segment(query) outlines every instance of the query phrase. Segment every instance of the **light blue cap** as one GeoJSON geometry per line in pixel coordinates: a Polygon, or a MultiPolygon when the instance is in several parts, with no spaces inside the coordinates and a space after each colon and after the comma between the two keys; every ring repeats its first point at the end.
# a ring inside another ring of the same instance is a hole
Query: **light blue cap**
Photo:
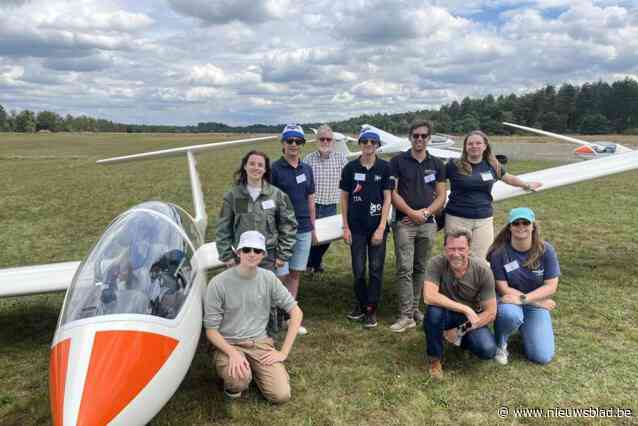
{"type": "Polygon", "coordinates": [[[529,208],[525,207],[513,208],[509,213],[508,223],[511,224],[515,221],[519,219],[524,219],[534,223],[535,219],[535,215],[533,211],[529,208]]]}
{"type": "Polygon", "coordinates": [[[287,124],[284,128],[281,134],[281,141],[285,141],[291,138],[299,138],[305,140],[305,136],[303,128],[298,124],[287,124]]]}

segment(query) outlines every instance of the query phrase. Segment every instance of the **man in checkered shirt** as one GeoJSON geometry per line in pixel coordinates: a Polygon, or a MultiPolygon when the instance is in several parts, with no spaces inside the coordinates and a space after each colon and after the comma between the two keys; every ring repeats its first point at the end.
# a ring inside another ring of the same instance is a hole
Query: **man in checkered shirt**
{"type": "MultiPolygon", "coordinates": [[[[328,125],[324,124],[317,129],[316,140],[319,149],[307,155],[302,161],[312,167],[315,183],[316,219],[336,215],[340,195],[339,184],[341,172],[347,161],[346,155],[339,152],[334,152],[334,139],[332,130],[328,125]]],[[[322,258],[329,247],[330,243],[312,246],[307,266],[307,270],[311,272],[323,272],[322,258]]]]}

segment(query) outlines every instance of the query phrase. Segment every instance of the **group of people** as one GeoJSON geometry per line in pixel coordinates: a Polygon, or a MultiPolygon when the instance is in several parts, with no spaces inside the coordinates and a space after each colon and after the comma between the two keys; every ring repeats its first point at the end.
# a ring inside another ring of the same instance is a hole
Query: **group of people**
{"type": "Polygon", "coordinates": [[[556,305],[551,298],[556,290],[560,272],[555,249],[541,238],[539,224],[530,208],[512,209],[507,224],[494,239],[491,188],[497,180],[528,190],[536,190],[542,183],[525,181],[507,172],[491,151],[487,135],[475,130],[465,137],[461,158],[445,162],[426,151],[433,132],[431,122],[417,119],[409,128],[410,149],[385,162],[375,154],[381,143],[380,135],[368,128],[359,134],[360,157],[348,162],[344,154],[335,152],[332,130],[325,124],[316,131],[318,150],[301,159],[301,147],[307,141],[300,125],[287,125],[281,133],[282,157],[271,165],[267,154],[254,150],[245,155],[235,175],[236,185],[225,194],[217,229],[217,252],[228,269],[212,279],[206,294],[204,323],[209,339],[216,348],[215,364],[228,398],[238,397],[253,377],[266,398],[276,403],[290,399],[290,384],[283,364],[297,335],[308,333],[302,324],[303,314],[296,301],[302,271],[323,272],[322,259],[329,244],[319,245],[314,227],[317,218],[335,215],[340,204],[344,240],[350,247],[354,286],[353,309],[346,317],[369,329],[378,326],[376,312],[381,298],[387,236],[391,227],[394,237],[399,304],[398,317],[389,330],[400,333],[423,323],[432,378],[442,379],[443,340],[471,351],[479,357],[508,363],[507,339],[519,329],[527,358],[542,365],[550,361],[555,351],[550,312],[556,305]],[[280,351],[275,349],[271,335],[276,309],[285,314],[287,331],[280,351]],[[444,217],[444,254],[430,258],[435,235],[444,217]],[[450,183],[450,195],[446,205],[447,179],[450,183]],[[487,326],[494,322],[494,334],[487,326]],[[395,217],[390,220],[392,205],[395,217]]]}

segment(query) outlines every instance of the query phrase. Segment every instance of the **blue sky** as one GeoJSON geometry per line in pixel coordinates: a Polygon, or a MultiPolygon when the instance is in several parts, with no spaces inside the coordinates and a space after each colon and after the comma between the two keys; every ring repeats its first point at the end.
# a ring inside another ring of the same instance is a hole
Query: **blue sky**
{"type": "Polygon", "coordinates": [[[356,0],[347,2],[274,0],[139,0],[6,0],[0,2],[0,104],[6,109],[52,110],[62,114],[84,114],[126,123],[196,124],[201,121],[217,121],[233,124],[300,122],[339,120],[365,113],[394,112],[431,108],[467,97],[529,92],[548,84],[638,78],[638,5],[630,0],[494,0],[406,1],[356,0]]]}

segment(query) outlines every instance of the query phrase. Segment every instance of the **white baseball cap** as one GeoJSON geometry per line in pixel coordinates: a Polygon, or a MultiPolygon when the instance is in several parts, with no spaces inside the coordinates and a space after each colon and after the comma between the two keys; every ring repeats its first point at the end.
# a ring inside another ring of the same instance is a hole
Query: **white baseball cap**
{"type": "Polygon", "coordinates": [[[246,231],[240,235],[240,240],[237,249],[238,251],[245,247],[251,248],[260,249],[266,252],[265,241],[265,237],[260,232],[256,231],[246,231]]]}

